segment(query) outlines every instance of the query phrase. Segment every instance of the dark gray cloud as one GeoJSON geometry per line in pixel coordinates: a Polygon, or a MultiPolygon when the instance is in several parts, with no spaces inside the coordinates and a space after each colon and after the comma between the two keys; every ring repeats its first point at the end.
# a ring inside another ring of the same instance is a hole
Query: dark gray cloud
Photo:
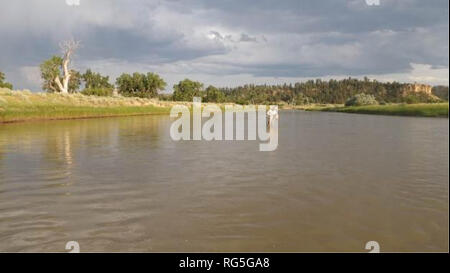
{"type": "Polygon", "coordinates": [[[442,0],[431,0],[427,1],[413,0],[381,0],[381,6],[368,6],[364,0],[286,0],[282,1],[260,0],[256,3],[252,0],[230,1],[212,1],[204,0],[200,6],[209,8],[215,19],[228,25],[241,26],[248,29],[280,32],[322,32],[335,31],[350,33],[372,31],[380,29],[403,30],[415,27],[427,27],[439,24],[448,25],[448,1],[442,0]]]}
{"type": "Polygon", "coordinates": [[[255,37],[251,37],[250,35],[243,33],[242,33],[239,41],[246,42],[257,42],[257,38],[255,37]]]}
{"type": "MultiPolygon", "coordinates": [[[[286,78],[321,77],[336,75],[386,75],[411,72],[415,64],[430,65],[430,74],[434,68],[448,69],[448,0],[380,0],[381,6],[368,6],[364,0],[258,0],[233,0],[213,1],[205,0],[137,1],[80,0],[80,6],[67,6],[63,0],[16,0],[3,2],[0,11],[0,67],[17,87],[38,89],[37,75],[39,63],[54,54],[59,54],[58,42],[71,37],[81,40],[83,47],[79,50],[75,64],[79,70],[91,66],[102,68],[104,73],[115,77],[122,65],[124,70],[134,69],[139,70],[152,69],[175,81],[180,78],[191,75],[198,80],[210,80],[215,77],[245,74],[250,83],[261,77],[282,77],[286,78]]],[[[449,81],[441,77],[435,81],[449,81]]]]}

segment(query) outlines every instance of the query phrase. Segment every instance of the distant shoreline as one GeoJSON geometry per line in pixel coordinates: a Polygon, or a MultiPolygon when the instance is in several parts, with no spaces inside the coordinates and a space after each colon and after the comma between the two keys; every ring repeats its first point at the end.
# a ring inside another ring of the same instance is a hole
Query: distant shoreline
{"type": "MultiPolygon", "coordinates": [[[[60,120],[113,117],[126,116],[169,114],[172,106],[176,104],[183,104],[191,107],[192,102],[159,101],[158,99],[152,99],[116,96],[112,97],[106,97],[88,96],[80,94],[38,93],[33,93],[29,91],[14,91],[7,89],[0,89],[0,123],[12,123],[29,121],[60,120]]],[[[405,116],[428,117],[448,117],[448,102],[444,103],[423,104],[394,104],[346,107],[342,105],[324,104],[313,104],[293,106],[291,105],[280,105],[280,109],[294,109],[310,111],[320,111],[350,113],[405,116]]],[[[217,104],[222,107],[224,103],[217,104]]]]}
{"type": "Polygon", "coordinates": [[[354,106],[346,107],[342,105],[314,105],[303,107],[295,108],[307,111],[318,111],[331,112],[348,113],[365,114],[378,115],[401,116],[428,117],[433,117],[448,118],[448,112],[449,106],[448,102],[444,103],[431,103],[409,104],[396,104],[376,105],[358,106],[354,106]]]}

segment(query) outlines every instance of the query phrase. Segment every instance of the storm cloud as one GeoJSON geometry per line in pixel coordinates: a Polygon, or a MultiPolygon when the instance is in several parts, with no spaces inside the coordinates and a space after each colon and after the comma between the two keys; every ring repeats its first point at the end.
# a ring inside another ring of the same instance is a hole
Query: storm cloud
{"type": "Polygon", "coordinates": [[[244,83],[270,83],[316,78],[372,76],[383,80],[420,81],[433,84],[448,84],[448,0],[380,0],[380,6],[368,6],[365,0],[285,0],[278,1],[262,0],[210,1],[206,0],[134,1],[80,0],[80,6],[70,6],[63,0],[12,0],[3,2],[0,11],[0,69],[17,88],[39,89],[39,63],[55,54],[59,54],[58,42],[72,37],[81,41],[83,46],[78,52],[74,64],[75,68],[82,71],[89,67],[113,78],[123,72],[152,71],[159,73],[171,84],[187,77],[210,84],[231,86],[244,83]]]}

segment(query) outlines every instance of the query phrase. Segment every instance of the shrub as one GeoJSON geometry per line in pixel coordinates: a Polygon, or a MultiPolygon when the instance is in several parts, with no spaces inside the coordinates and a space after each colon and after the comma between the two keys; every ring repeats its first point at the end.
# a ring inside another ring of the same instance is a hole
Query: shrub
{"type": "Polygon", "coordinates": [[[113,94],[113,89],[111,88],[87,88],[80,92],[84,95],[88,95],[103,96],[112,96],[113,94]]]}
{"type": "Polygon", "coordinates": [[[374,105],[378,104],[378,103],[374,96],[369,94],[361,93],[359,94],[357,94],[349,99],[345,102],[345,106],[357,106],[370,105],[374,105]]]}
{"type": "Polygon", "coordinates": [[[154,98],[155,96],[154,94],[145,92],[120,92],[120,90],[119,89],[119,94],[125,97],[143,98],[154,98]]]}
{"type": "Polygon", "coordinates": [[[162,101],[171,101],[172,99],[172,94],[158,94],[158,99],[162,101]]]}
{"type": "Polygon", "coordinates": [[[408,104],[427,103],[437,103],[443,101],[437,97],[433,95],[430,95],[426,93],[420,92],[416,93],[413,93],[409,94],[403,98],[403,101],[407,103],[408,104]]]}

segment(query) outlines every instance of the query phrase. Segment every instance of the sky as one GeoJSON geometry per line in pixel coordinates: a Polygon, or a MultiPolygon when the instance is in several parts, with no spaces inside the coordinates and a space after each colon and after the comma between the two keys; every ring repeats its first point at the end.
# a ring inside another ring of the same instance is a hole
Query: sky
{"type": "Polygon", "coordinates": [[[72,64],[75,69],[83,72],[88,68],[105,75],[109,75],[112,83],[121,73],[154,72],[162,76],[168,84],[166,92],[171,92],[173,84],[186,78],[218,86],[234,86],[246,84],[267,84],[290,83],[318,78],[324,79],[353,77],[360,78],[365,76],[382,81],[418,82],[434,85],[448,85],[449,49],[449,9],[447,0],[379,0],[379,5],[367,5],[374,0],[157,0],[3,0],[0,9],[0,69],[16,89],[41,90],[39,64],[53,55],[60,55],[59,42],[72,38],[81,41],[82,46],[77,52],[72,64]]]}

